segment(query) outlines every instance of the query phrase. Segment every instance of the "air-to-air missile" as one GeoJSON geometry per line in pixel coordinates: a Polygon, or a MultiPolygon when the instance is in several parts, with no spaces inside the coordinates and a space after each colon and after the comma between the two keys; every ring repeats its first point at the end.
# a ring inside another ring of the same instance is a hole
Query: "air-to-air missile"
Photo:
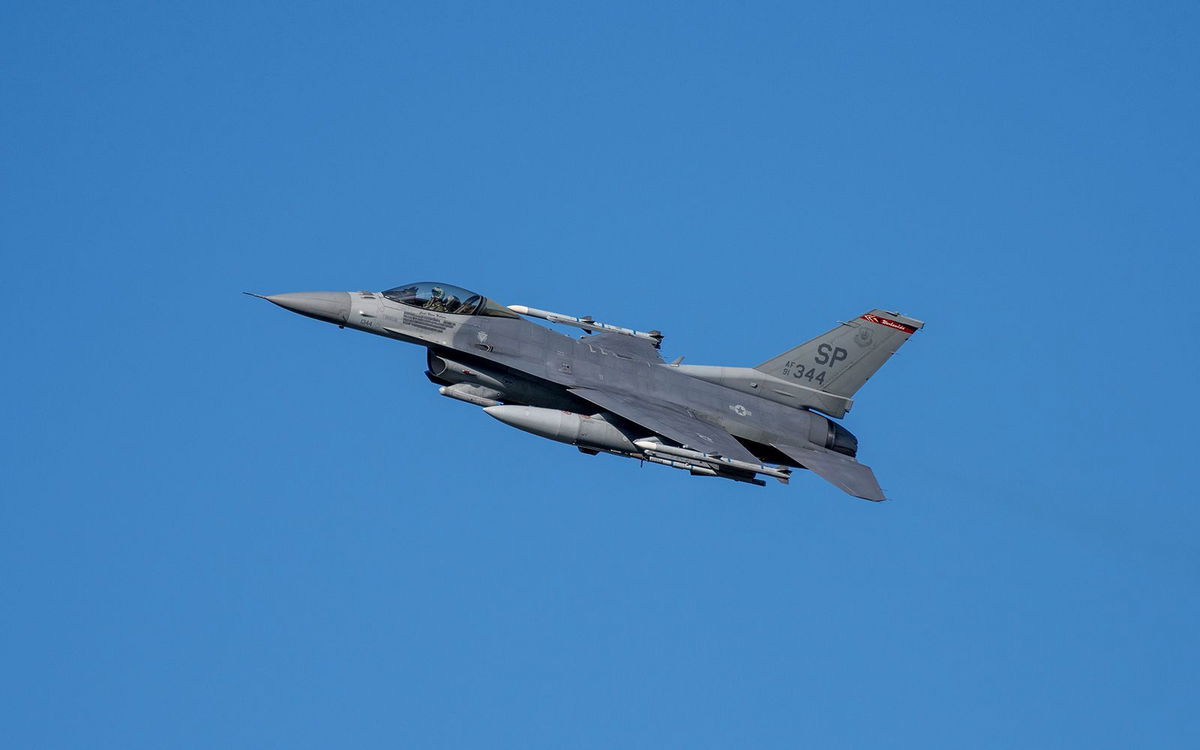
{"type": "Polygon", "coordinates": [[[589,333],[597,331],[616,333],[627,335],[648,340],[652,342],[656,348],[659,348],[664,337],[660,331],[654,330],[644,332],[603,323],[596,321],[590,316],[579,317],[562,314],[521,305],[507,305],[508,309],[521,315],[543,319],[551,322],[582,329],[589,333]]]}

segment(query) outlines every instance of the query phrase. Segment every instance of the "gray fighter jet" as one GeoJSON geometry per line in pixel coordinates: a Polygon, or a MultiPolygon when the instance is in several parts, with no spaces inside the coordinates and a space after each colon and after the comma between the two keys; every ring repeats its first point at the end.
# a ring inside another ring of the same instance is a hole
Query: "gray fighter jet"
{"type": "Polygon", "coordinates": [[[665,363],[658,352],[663,336],[657,331],[639,331],[518,305],[504,306],[473,292],[443,283],[421,282],[382,291],[290,293],[262,297],[278,306],[312,318],[428,348],[428,377],[443,395],[476,405],[501,422],[545,438],[573,445],[586,454],[607,453],[685,470],[696,476],[716,477],[763,486],[763,475],[787,484],[792,467],[809,469],[851,495],[874,501],[886,499],[870,468],[857,462],[858,440],[830,417],[840,419],[850,410],[854,393],[924,323],[897,313],[875,309],[752,368],[665,363]],[[583,329],[587,334],[573,339],[527,318],[583,329]]]}

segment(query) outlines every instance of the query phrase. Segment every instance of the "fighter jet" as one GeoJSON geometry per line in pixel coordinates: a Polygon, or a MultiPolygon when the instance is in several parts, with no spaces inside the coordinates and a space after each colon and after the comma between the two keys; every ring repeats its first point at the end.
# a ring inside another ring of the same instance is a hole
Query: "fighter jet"
{"type": "Polygon", "coordinates": [[[260,297],[288,310],[318,320],[427,348],[427,377],[442,395],[480,407],[487,415],[520,430],[574,446],[589,456],[604,453],[683,470],[691,474],[765,486],[764,476],[788,484],[793,467],[808,469],[851,495],[873,501],[886,499],[871,469],[857,461],[858,439],[838,422],[851,408],[853,395],[923,323],[898,313],[874,309],[754,367],[683,365],[681,357],[669,363],[660,356],[661,332],[636,330],[520,305],[506,306],[470,291],[444,283],[418,282],[382,291],[286,293],[260,297]],[[586,333],[576,339],[529,319],[581,329],[586,333]]]}

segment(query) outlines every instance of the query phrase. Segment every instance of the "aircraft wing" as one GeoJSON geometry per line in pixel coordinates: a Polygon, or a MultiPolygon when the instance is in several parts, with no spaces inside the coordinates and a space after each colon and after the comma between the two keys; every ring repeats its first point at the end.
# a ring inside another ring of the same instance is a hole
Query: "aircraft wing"
{"type": "Polygon", "coordinates": [[[588,388],[571,388],[569,392],[639,425],[651,432],[664,436],[694,450],[758,464],[762,462],[723,428],[697,418],[684,407],[664,402],[650,402],[619,393],[588,388]]]}
{"type": "Polygon", "coordinates": [[[772,444],[779,450],[797,462],[851,495],[876,502],[886,499],[870,467],[859,463],[850,457],[826,449],[803,448],[780,444],[772,444]]]}

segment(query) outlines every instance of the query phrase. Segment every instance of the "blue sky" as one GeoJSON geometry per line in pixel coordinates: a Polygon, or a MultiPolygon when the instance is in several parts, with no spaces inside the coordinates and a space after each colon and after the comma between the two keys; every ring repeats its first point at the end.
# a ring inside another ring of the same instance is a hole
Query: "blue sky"
{"type": "Polygon", "coordinates": [[[1197,747],[1198,647],[1195,347],[1200,13],[1194,3],[665,4],[10,3],[0,26],[4,367],[4,499],[0,506],[0,729],[11,747],[1197,747]],[[929,323],[861,392],[847,421],[893,502],[862,503],[809,475],[763,489],[701,479],[535,439],[435,393],[418,349],[304,320],[239,293],[387,287],[424,278],[459,284],[502,300],[666,331],[665,353],[698,364],[753,365],[876,305],[929,323]]]}

